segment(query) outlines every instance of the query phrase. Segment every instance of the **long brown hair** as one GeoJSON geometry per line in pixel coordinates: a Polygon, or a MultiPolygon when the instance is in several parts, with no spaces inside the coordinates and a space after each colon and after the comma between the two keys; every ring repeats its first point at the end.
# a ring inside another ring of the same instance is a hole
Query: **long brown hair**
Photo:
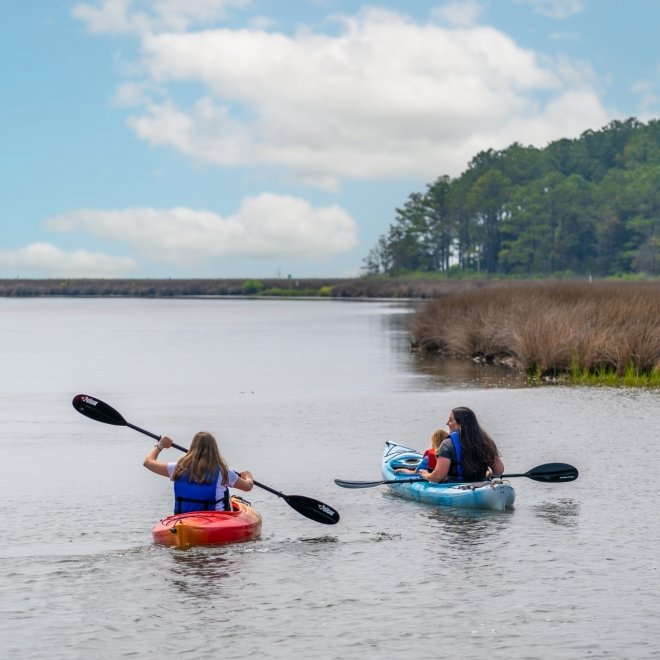
{"type": "Polygon", "coordinates": [[[172,481],[184,477],[195,483],[212,483],[220,470],[223,485],[228,483],[228,467],[219,450],[216,440],[212,434],[203,431],[195,434],[188,452],[177,464],[171,477],[172,481]]]}
{"type": "Polygon", "coordinates": [[[499,455],[495,442],[480,426],[474,413],[471,409],[464,407],[458,407],[451,410],[460,428],[460,440],[462,452],[462,463],[465,480],[483,479],[489,466],[493,465],[499,455]]]}

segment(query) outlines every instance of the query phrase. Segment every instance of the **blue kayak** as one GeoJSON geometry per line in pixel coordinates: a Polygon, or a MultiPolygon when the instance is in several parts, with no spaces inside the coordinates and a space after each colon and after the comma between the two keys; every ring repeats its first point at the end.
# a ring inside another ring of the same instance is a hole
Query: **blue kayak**
{"type": "Polygon", "coordinates": [[[434,505],[473,509],[504,510],[513,508],[516,492],[509,482],[499,479],[495,479],[471,483],[433,483],[421,480],[411,482],[415,475],[396,472],[397,468],[415,469],[422,459],[422,454],[417,451],[395,443],[387,441],[383,455],[382,474],[384,480],[402,480],[402,483],[389,483],[388,487],[394,495],[434,505]]]}

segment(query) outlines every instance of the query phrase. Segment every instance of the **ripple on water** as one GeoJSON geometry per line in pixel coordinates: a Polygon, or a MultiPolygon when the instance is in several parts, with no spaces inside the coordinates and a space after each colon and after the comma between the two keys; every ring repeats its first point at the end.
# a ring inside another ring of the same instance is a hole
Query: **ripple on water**
{"type": "Polygon", "coordinates": [[[197,660],[237,657],[336,660],[414,657],[423,660],[459,651],[462,658],[652,658],[660,647],[658,573],[660,535],[652,477],[660,471],[658,393],[569,387],[507,388],[502,380],[487,388],[483,368],[476,383],[418,365],[407,344],[393,352],[391,317],[379,303],[95,300],[1,301],[0,344],[18,348],[4,352],[0,399],[0,453],[7,468],[3,476],[5,538],[0,549],[0,644],[5,657],[57,660],[188,657],[197,660]],[[249,498],[265,520],[261,540],[235,546],[183,550],[153,546],[149,529],[171,502],[171,484],[144,472],[140,462],[153,443],[130,431],[85,420],[70,407],[71,396],[95,382],[98,394],[136,422],[171,434],[185,444],[201,425],[217,428],[227,455],[273,486],[330,502],[341,514],[341,523],[328,529],[304,518],[271,494],[253,491],[249,498]],[[332,478],[377,479],[384,439],[420,446],[455,405],[470,405],[499,444],[507,470],[517,473],[547,462],[570,462],[581,471],[578,481],[547,485],[523,478],[516,481],[516,510],[509,512],[460,512],[431,507],[390,496],[379,489],[337,490],[332,478]],[[612,469],[613,446],[625,449],[616,454],[616,473],[612,469]]]}
{"type": "Polygon", "coordinates": [[[530,507],[540,518],[547,520],[554,524],[569,527],[577,527],[580,508],[579,502],[565,498],[554,501],[549,501],[530,507]]]}

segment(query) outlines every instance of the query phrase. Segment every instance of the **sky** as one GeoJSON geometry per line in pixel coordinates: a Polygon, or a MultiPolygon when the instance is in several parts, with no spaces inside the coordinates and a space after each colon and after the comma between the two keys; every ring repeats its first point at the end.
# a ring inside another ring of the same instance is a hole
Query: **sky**
{"type": "Polygon", "coordinates": [[[0,46],[0,278],[207,278],[352,277],[360,274],[365,256],[395,220],[397,208],[441,176],[459,177],[478,152],[518,144],[539,146],[632,117],[645,122],[660,116],[660,0],[376,0],[371,4],[348,0],[25,0],[3,3],[0,46]]]}

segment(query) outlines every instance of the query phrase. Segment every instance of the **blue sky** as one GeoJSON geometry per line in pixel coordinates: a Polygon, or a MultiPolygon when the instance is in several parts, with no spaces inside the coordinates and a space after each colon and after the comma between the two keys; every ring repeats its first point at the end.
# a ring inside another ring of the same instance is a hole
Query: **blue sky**
{"type": "Polygon", "coordinates": [[[314,0],[23,0],[4,4],[0,62],[3,101],[0,105],[0,277],[349,277],[359,274],[363,259],[409,196],[442,175],[459,176],[476,152],[517,142],[539,146],[633,116],[643,121],[660,116],[660,0],[466,0],[461,2],[314,0]]]}

